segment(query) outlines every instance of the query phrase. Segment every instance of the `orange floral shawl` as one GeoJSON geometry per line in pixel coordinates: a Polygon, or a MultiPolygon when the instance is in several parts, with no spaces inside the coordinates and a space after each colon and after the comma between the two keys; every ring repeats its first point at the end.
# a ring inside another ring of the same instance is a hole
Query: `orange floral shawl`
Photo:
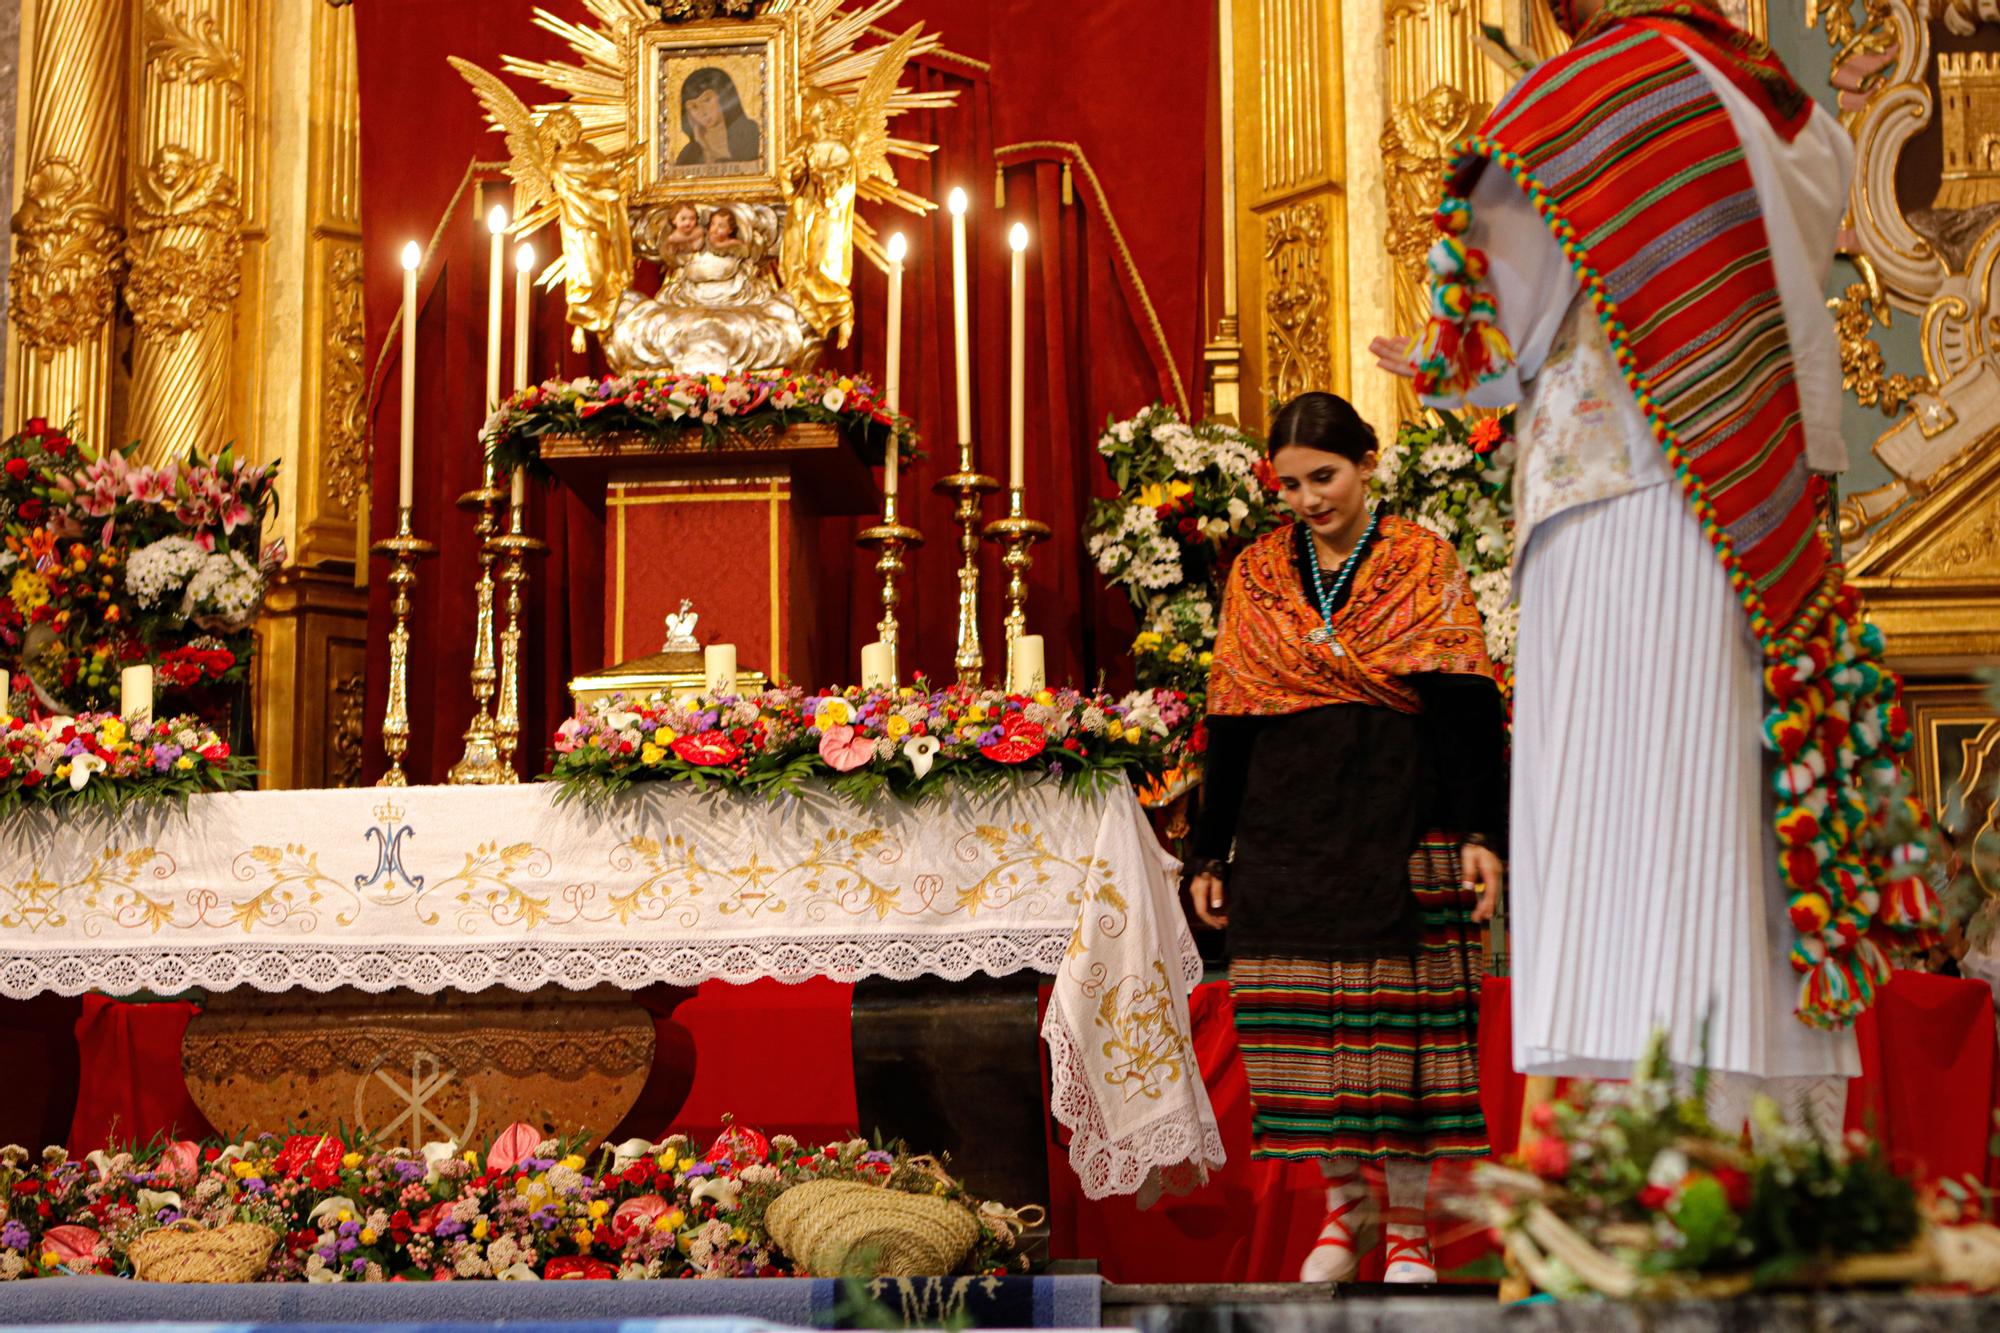
{"type": "Polygon", "coordinates": [[[1384,514],[1375,539],[1356,572],[1349,596],[1333,618],[1334,644],[1315,644],[1306,636],[1323,622],[1304,591],[1295,525],[1287,525],[1255,541],[1239,555],[1231,568],[1213,660],[1207,705],[1210,714],[1271,716],[1340,703],[1372,704],[1405,713],[1420,712],[1419,696],[1406,677],[1427,672],[1494,676],[1473,594],[1449,544],[1414,522],[1384,514]]]}

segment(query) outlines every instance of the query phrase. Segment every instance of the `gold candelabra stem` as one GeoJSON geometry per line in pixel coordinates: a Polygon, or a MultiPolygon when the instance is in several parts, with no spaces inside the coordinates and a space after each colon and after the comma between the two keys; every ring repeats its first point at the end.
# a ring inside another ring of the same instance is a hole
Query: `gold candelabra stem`
{"type": "Polygon", "coordinates": [[[978,552],[980,543],[983,496],[1000,488],[997,479],[976,471],[971,444],[959,444],[959,470],[934,482],[934,492],[957,497],[954,519],[959,528],[960,555],[957,635],[954,664],[959,685],[978,686],[984,677],[984,657],[980,637],[978,552]]]}
{"type": "Polygon", "coordinates": [[[494,784],[513,780],[513,774],[501,761],[496,737],[493,704],[497,675],[495,656],[495,551],[491,542],[500,532],[499,507],[507,493],[494,485],[490,467],[481,487],[459,496],[459,507],[477,512],[479,516],[475,529],[480,573],[476,588],[475,644],[470,677],[477,710],[464,734],[464,755],[448,774],[448,782],[458,785],[494,784]]]}
{"type": "Polygon", "coordinates": [[[390,765],[376,785],[394,787],[409,785],[401,763],[408,747],[410,728],[408,705],[408,668],[410,591],[416,580],[416,562],[436,554],[436,546],[412,535],[410,507],[399,508],[397,532],[394,536],[372,545],[371,553],[392,559],[394,566],[388,580],[393,590],[392,609],[394,623],[391,634],[388,692],[382,729],[383,746],[390,765]]]}
{"type": "Polygon", "coordinates": [[[488,544],[500,561],[499,583],[505,590],[505,626],[500,635],[499,702],[492,725],[503,783],[520,781],[517,760],[521,728],[520,697],[523,586],[528,578],[525,555],[546,552],[546,543],[523,533],[523,507],[510,505],[508,532],[493,537],[488,544]]]}
{"type": "Polygon", "coordinates": [[[984,537],[1001,545],[1004,551],[1002,563],[1008,574],[1006,597],[1008,609],[1004,623],[1005,681],[1011,682],[1014,677],[1016,643],[1025,631],[1025,605],[1027,594],[1027,576],[1032,564],[1031,545],[1049,538],[1052,532],[1048,525],[1025,517],[1023,490],[1016,486],[1009,491],[1008,515],[985,526],[984,537]]]}
{"type": "Polygon", "coordinates": [[[875,568],[883,579],[881,595],[883,614],[877,625],[879,640],[885,645],[889,660],[889,685],[892,690],[900,686],[899,625],[897,610],[901,596],[899,581],[906,568],[904,552],[921,546],[924,541],[920,531],[898,522],[898,496],[891,494],[884,496],[883,522],[862,531],[857,539],[859,545],[879,551],[875,568]]]}

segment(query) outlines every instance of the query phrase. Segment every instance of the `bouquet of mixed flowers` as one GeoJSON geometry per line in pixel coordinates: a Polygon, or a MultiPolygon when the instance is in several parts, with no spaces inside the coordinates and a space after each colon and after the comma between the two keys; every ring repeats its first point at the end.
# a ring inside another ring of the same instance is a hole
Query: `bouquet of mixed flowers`
{"type": "Polygon", "coordinates": [[[126,451],[95,452],[37,418],[0,446],[0,658],[22,673],[10,683],[26,691],[25,708],[58,714],[113,705],[121,666],[154,664],[157,685],[206,713],[215,713],[212,686],[243,683],[254,641],[250,628],[283,550],[258,547],[260,525],[275,503],[273,469],[250,464],[228,448],[212,459],[195,454],[154,468],[133,462],[126,451]]]}
{"type": "Polygon", "coordinates": [[[1374,479],[1378,499],[1394,512],[1420,524],[1452,543],[1476,597],[1492,659],[1504,667],[1512,663],[1518,619],[1511,588],[1514,441],[1511,415],[1483,418],[1471,427],[1450,413],[1434,412],[1435,421],[1404,421],[1391,442],[1381,447],[1374,479]]]}
{"type": "Polygon", "coordinates": [[[842,794],[862,799],[886,789],[903,796],[922,796],[948,782],[994,784],[1028,773],[1091,788],[1126,774],[1143,779],[1162,770],[1169,737],[1190,718],[1187,700],[1173,691],[1142,690],[1118,699],[1065,688],[1024,695],[956,686],[932,692],[921,679],[896,691],[778,689],[747,697],[701,697],[640,703],[613,698],[578,712],[556,734],[551,775],[566,797],[614,793],[637,781],[672,779],[776,793],[795,789],[807,779],[826,779],[842,794]]]}
{"type": "Polygon", "coordinates": [[[114,715],[85,714],[74,717],[50,717],[34,723],[18,716],[0,724],[0,819],[30,805],[119,807],[135,799],[181,800],[196,793],[234,790],[248,785],[255,773],[252,761],[233,754],[227,740],[194,716],[128,722],[114,715]]]}
{"type": "Polygon", "coordinates": [[[1925,1227],[1914,1187],[1894,1173],[1879,1147],[1857,1133],[1835,1143],[1787,1123],[1767,1097],[1752,1109],[1751,1143],[1712,1124],[1705,1110],[1705,1074],[1682,1092],[1657,1037],[1629,1084],[1578,1084],[1563,1099],[1534,1108],[1531,1140],[1518,1166],[1481,1165],[1472,1176],[1478,1193],[1468,1208],[1497,1229],[1509,1254],[1541,1288],[1559,1296],[1592,1293],[1619,1297],[1732,1291],[1772,1283],[1841,1276],[1840,1262],[1868,1255],[1873,1274],[1934,1279],[1932,1255],[1914,1252],[1925,1227]]]}
{"type": "Polygon", "coordinates": [[[842,428],[857,447],[885,438],[909,458],[917,452],[913,423],[878,398],[869,380],[833,373],[736,373],[706,376],[659,373],[552,381],[520,390],[499,404],[482,431],[492,460],[500,468],[539,467],[542,436],[594,438],[637,434],[663,449],[680,443],[691,432],[698,431],[704,447],[717,448],[727,436],[780,431],[795,423],[825,423],[842,428]]]}
{"type": "Polygon", "coordinates": [[[267,1136],[221,1145],[181,1141],[75,1159],[51,1147],[36,1162],[18,1145],[0,1151],[0,1280],[97,1273],[130,1274],[133,1243],[161,1227],[184,1222],[206,1229],[237,1221],[263,1226],[278,1238],[261,1278],[267,1281],[424,1281],[462,1279],[643,1279],[801,1275],[764,1228],[764,1212],[781,1193],[812,1180],[842,1180],[958,1202],[980,1221],[979,1238],[964,1268],[991,1274],[1021,1264],[1016,1213],[972,1198],[931,1159],[858,1140],[815,1148],[732,1125],[704,1152],[678,1134],[658,1143],[637,1139],[589,1151],[519,1123],[502,1132],[484,1153],[446,1142],[389,1150],[342,1134],[267,1136]]]}
{"type": "Polygon", "coordinates": [[[1158,403],[1127,420],[1109,423],[1097,444],[1120,496],[1093,502],[1086,528],[1089,550],[1101,574],[1129,594],[1142,626],[1132,650],[1140,685],[1168,688],[1189,696],[1194,717],[1200,717],[1224,580],[1235,552],[1276,524],[1272,474],[1256,439],[1215,421],[1188,425],[1172,409],[1158,403]]]}

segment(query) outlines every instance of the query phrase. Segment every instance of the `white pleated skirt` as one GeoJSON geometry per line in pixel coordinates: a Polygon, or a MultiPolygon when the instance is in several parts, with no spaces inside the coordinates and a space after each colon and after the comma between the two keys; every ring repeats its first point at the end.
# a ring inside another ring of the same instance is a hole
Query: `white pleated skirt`
{"type": "Polygon", "coordinates": [[[1669,1031],[1673,1062],[1689,1068],[1701,1061],[1704,1023],[1709,1068],[1760,1077],[1852,1076],[1860,1071],[1854,1037],[1807,1028],[1792,1015],[1800,983],[1786,959],[1791,940],[1770,822],[1759,656],[1744,613],[1675,486],[1663,484],[1564,512],[1536,526],[1516,574],[1520,609],[1512,787],[1513,1038],[1515,1067],[1524,1073],[1603,1077],[1626,1076],[1658,1027],[1669,1031]]]}

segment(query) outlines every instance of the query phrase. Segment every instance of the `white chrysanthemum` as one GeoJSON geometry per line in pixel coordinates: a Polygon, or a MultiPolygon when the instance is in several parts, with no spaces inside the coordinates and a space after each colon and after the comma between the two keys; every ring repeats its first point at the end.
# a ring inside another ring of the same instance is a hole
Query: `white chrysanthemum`
{"type": "Polygon", "coordinates": [[[143,607],[157,606],[171,594],[182,590],[211,557],[197,542],[186,536],[169,536],[132,552],[127,561],[126,589],[143,607]]]}
{"type": "Polygon", "coordinates": [[[231,625],[248,624],[263,599],[264,581],[256,565],[239,552],[208,553],[187,585],[182,601],[182,613],[189,618],[200,616],[218,618],[231,625]]]}

